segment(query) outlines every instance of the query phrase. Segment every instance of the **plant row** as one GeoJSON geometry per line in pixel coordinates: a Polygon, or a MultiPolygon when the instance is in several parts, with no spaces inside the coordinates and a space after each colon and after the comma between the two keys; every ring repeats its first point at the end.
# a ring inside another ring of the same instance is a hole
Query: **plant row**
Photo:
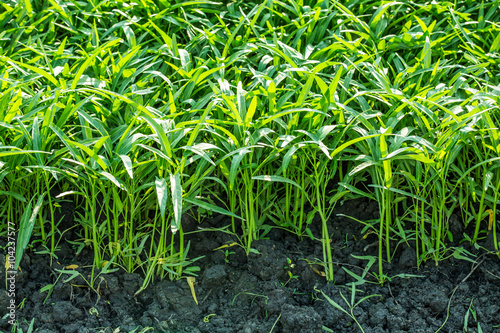
{"type": "Polygon", "coordinates": [[[196,273],[182,226],[182,214],[190,213],[200,221],[208,214],[227,214],[231,223],[217,228],[235,235],[248,254],[254,240],[263,238],[272,227],[284,228],[300,236],[316,239],[323,244],[323,262],[327,279],[334,280],[330,222],[336,203],[361,196],[378,202],[380,217],[362,223],[379,238],[379,277],[384,280],[383,261],[391,261],[397,243],[408,242],[415,248],[419,263],[430,259],[438,262],[450,254],[448,244],[459,236],[450,231],[450,218],[455,212],[474,231],[466,237],[473,243],[492,232],[496,251],[500,250],[496,232],[500,182],[500,34],[498,2],[442,2],[424,5],[412,2],[348,1],[277,1],[220,3],[201,1],[175,3],[149,0],[130,4],[119,1],[7,1],[0,16],[0,199],[1,233],[7,233],[7,221],[16,223],[18,230],[16,268],[28,243],[39,242],[54,259],[64,235],[55,214],[63,199],[75,202],[74,229],[80,238],[72,244],[93,249],[94,268],[108,270],[117,265],[128,271],[142,270],[146,276],[145,285],[156,275],[175,277],[196,273]],[[313,234],[311,223],[320,223],[321,234],[313,234]]]}

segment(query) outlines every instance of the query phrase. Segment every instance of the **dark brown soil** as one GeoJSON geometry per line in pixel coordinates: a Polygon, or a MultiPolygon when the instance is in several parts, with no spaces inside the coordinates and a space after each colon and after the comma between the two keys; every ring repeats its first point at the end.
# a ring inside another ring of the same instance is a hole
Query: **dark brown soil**
{"type": "MultiPolygon", "coordinates": [[[[187,238],[191,241],[190,258],[205,256],[196,263],[201,269],[195,285],[198,305],[194,301],[186,279],[155,281],[146,290],[134,297],[144,278],[139,274],[126,274],[122,270],[102,276],[96,292],[89,289],[81,278],[66,282],[67,275],[59,279],[52,294],[44,304],[47,293],[39,290],[56,281],[58,274],[55,270],[71,264],[79,265],[78,270],[84,277],[90,275],[90,268],[84,268],[92,262],[90,248],[75,258],[75,249],[62,242],[56,263],[50,268],[48,256],[36,254],[31,250],[26,251],[21,266],[23,270],[16,275],[16,301],[25,305],[15,313],[25,333],[32,318],[37,332],[119,332],[145,332],[144,328],[153,328],[148,332],[240,332],[244,333],[271,332],[362,332],[352,317],[327,302],[323,293],[351,314],[348,303],[354,295],[354,304],[371,295],[375,296],[362,300],[351,312],[365,332],[438,332],[495,332],[500,332],[500,259],[484,251],[466,248],[477,256],[472,258],[476,263],[451,257],[436,265],[431,260],[417,268],[415,253],[410,244],[400,244],[391,263],[384,265],[385,272],[391,279],[381,286],[372,274],[377,268],[375,262],[363,280],[358,280],[348,272],[361,277],[371,257],[377,258],[378,248],[374,234],[363,239],[361,232],[363,226],[345,217],[334,217],[330,224],[335,264],[335,283],[328,283],[320,275],[323,267],[311,264],[322,258],[321,243],[305,238],[299,241],[295,235],[279,229],[273,229],[265,239],[253,242],[253,248],[261,254],[252,253],[247,257],[239,246],[228,247],[228,255],[216,248],[235,240],[230,235],[219,232],[191,233],[187,238]],[[354,294],[352,283],[357,281],[354,294]]],[[[378,205],[362,201],[350,201],[341,206],[336,213],[348,214],[363,220],[374,218],[378,205]]],[[[10,333],[11,327],[4,316],[9,300],[3,282],[0,296],[0,330],[10,333]]],[[[204,227],[220,226],[229,221],[218,219],[204,221],[204,227]]],[[[185,231],[194,230],[198,227],[194,221],[185,220],[185,231]]],[[[1,269],[0,281],[5,281],[5,271],[1,269]]],[[[6,262],[4,252],[0,257],[2,265],[6,262]]]]}

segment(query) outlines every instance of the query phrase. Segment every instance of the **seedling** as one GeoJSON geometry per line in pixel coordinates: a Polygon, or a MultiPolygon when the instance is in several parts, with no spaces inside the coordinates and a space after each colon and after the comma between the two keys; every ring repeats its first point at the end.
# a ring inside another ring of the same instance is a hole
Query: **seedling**
{"type": "Polygon", "coordinates": [[[218,250],[221,251],[224,255],[225,256],[224,259],[225,263],[228,264],[230,263],[229,257],[231,254],[235,254],[236,253],[228,250],[230,249],[226,249],[224,250],[218,250]]]}
{"type": "Polygon", "coordinates": [[[201,207],[198,207],[197,212],[197,220],[200,225],[204,219],[213,215],[212,211],[201,207]]]}
{"type": "Polygon", "coordinates": [[[355,285],[353,282],[350,287],[351,293],[350,300],[349,301],[339,289],[339,293],[348,308],[348,310],[345,309],[336,302],[329,297],[321,290],[319,290],[315,287],[315,292],[320,292],[323,296],[328,302],[330,304],[350,317],[357,325],[362,333],[364,330],[360,324],[357,320],[353,312],[356,307],[361,303],[366,300],[373,297],[383,297],[380,295],[372,295],[366,296],[362,298],[356,302],[356,294],[357,290],[355,285]]]}
{"type": "Polygon", "coordinates": [[[206,315],[203,319],[204,324],[205,323],[209,323],[210,322],[210,318],[213,317],[217,316],[215,315],[217,314],[210,314],[206,315]]]}
{"type": "Polygon", "coordinates": [[[101,275],[111,273],[119,269],[110,269],[111,264],[113,260],[109,260],[111,261],[106,262],[99,274],[95,276],[91,275],[90,279],[88,280],[77,270],[78,266],[72,265],[65,267],[65,269],[55,269],[55,271],[59,273],[54,283],[47,285],[40,289],[40,293],[47,292],[47,295],[42,303],[45,304],[53,292],[55,287],[59,280],[64,274],[69,276],[62,283],[67,283],[73,280],[78,276],[79,276],[85,281],[86,285],[81,287],[87,287],[94,291],[95,293],[99,295],[98,288],[99,287],[95,288],[95,282],[99,277],[102,279],[101,275]]]}
{"type": "Polygon", "coordinates": [[[89,310],[89,314],[92,316],[98,317],[99,316],[99,312],[98,311],[95,307],[91,307],[89,310]]]}
{"type": "Polygon", "coordinates": [[[295,264],[293,264],[291,259],[289,258],[287,258],[287,265],[283,268],[287,271],[288,279],[284,284],[282,284],[283,287],[287,287],[286,286],[291,280],[300,278],[299,277],[299,276],[293,274],[291,270],[295,267],[295,264]]]}
{"type": "Polygon", "coordinates": [[[25,300],[26,302],[27,298],[24,298],[18,305],[18,309],[22,310],[23,309],[25,305],[25,300]]]}
{"type": "MultiPolygon", "coordinates": [[[[18,327],[20,326],[18,321],[15,322],[11,329],[11,332],[13,333],[30,333],[34,332],[34,324],[35,318],[33,318],[29,324],[28,329],[26,332],[23,331],[22,328],[18,327]]],[[[25,318],[23,322],[27,323],[25,318]]]]}

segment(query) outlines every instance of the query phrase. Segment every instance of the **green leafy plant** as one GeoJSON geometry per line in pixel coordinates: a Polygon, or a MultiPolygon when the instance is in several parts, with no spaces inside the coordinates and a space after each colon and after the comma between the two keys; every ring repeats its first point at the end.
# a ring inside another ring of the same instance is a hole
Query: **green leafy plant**
{"type": "Polygon", "coordinates": [[[94,2],[8,1],[0,15],[0,207],[0,235],[14,225],[18,235],[16,268],[25,249],[38,243],[53,262],[65,232],[73,229],[78,253],[90,248],[93,256],[93,274],[107,262],[128,272],[140,271],[146,276],[143,289],[156,278],[178,279],[196,272],[182,218],[183,214],[194,214],[200,223],[204,215],[224,214],[231,219],[212,228],[231,232],[248,254],[255,251],[252,242],[265,238],[273,227],[322,242],[325,279],[334,281],[331,221],[336,207],[352,197],[378,201],[378,215],[360,223],[378,236],[378,274],[381,284],[387,277],[382,268],[384,261],[390,262],[400,243],[414,245],[419,264],[431,259],[437,264],[456,251],[448,246],[457,239],[450,226],[453,216],[460,216],[459,223],[474,230],[469,239],[475,245],[488,233],[499,251],[497,214],[500,188],[499,83],[499,13],[496,2],[380,3],[376,1],[275,1],[219,3],[202,0],[172,3],[147,1],[124,7],[121,2],[94,2]],[[75,219],[57,220],[58,209],[66,201],[74,206],[75,219]]]}
{"type": "MultiPolygon", "coordinates": [[[[12,333],[25,333],[21,327],[18,321],[16,321],[12,327],[11,330],[12,333]]],[[[33,318],[29,324],[28,328],[26,332],[26,333],[30,333],[34,332],[34,326],[35,318],[33,318]]]]}
{"type": "Polygon", "coordinates": [[[348,309],[344,308],[325,294],[322,290],[315,289],[316,292],[320,292],[327,301],[331,305],[342,312],[349,316],[356,324],[362,332],[364,332],[363,328],[357,320],[353,312],[354,308],[356,308],[359,304],[368,299],[374,297],[381,297],[381,295],[369,295],[364,297],[357,301],[356,300],[356,294],[357,290],[355,284],[351,284],[350,288],[351,292],[351,296],[348,300],[340,290],[339,293],[348,309]]]}

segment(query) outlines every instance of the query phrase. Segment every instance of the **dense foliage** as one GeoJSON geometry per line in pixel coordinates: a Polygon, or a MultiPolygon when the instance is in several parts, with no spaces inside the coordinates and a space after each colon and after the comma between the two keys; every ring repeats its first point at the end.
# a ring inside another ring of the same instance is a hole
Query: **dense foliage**
{"type": "Polygon", "coordinates": [[[271,227],[285,228],[301,237],[314,237],[323,243],[325,276],[334,281],[328,223],[336,203],[355,197],[366,197],[379,202],[380,218],[360,222],[379,237],[379,277],[383,283],[382,261],[390,261],[397,242],[407,242],[415,248],[419,261],[441,260],[454,252],[446,245],[457,237],[474,243],[491,232],[498,251],[497,226],[500,180],[500,1],[466,1],[421,3],[408,1],[240,1],[234,2],[142,0],[135,1],[19,0],[0,3],[0,199],[1,233],[7,233],[7,221],[16,223],[18,234],[16,266],[29,243],[41,243],[54,259],[64,233],[54,215],[63,199],[76,203],[75,226],[81,236],[73,245],[93,248],[95,267],[107,270],[114,266],[146,273],[145,287],[154,275],[176,277],[197,272],[184,239],[181,216],[188,213],[200,220],[213,213],[231,216],[218,230],[235,234],[247,252],[252,251],[252,241],[264,237],[271,227]],[[464,226],[474,225],[472,235],[452,234],[448,224],[453,213],[459,215],[464,226]],[[312,234],[310,223],[321,223],[322,234],[312,234]]]}

